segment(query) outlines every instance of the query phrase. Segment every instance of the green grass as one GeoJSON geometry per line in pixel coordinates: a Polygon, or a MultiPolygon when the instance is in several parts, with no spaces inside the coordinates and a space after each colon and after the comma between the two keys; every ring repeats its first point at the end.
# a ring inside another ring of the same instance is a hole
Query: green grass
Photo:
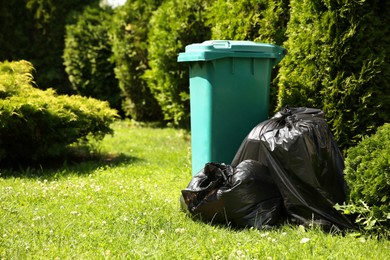
{"type": "Polygon", "coordinates": [[[30,168],[19,171],[2,170],[0,178],[0,258],[5,259],[261,259],[390,259],[390,242],[386,240],[377,240],[351,233],[345,235],[325,233],[319,230],[293,226],[285,226],[274,230],[262,231],[252,229],[236,230],[223,226],[215,226],[195,221],[180,211],[179,200],[181,189],[186,187],[191,178],[190,161],[190,144],[188,135],[181,130],[140,127],[123,121],[114,124],[115,135],[104,139],[98,151],[106,156],[100,160],[86,161],[75,164],[68,162],[58,169],[30,168]]]}

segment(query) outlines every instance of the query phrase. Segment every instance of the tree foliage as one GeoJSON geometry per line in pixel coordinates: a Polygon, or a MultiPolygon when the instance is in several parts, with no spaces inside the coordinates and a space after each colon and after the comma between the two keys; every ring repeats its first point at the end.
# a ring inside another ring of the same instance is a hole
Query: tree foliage
{"type": "Polygon", "coordinates": [[[66,71],[72,87],[76,93],[85,96],[108,101],[112,107],[118,110],[121,108],[121,103],[120,90],[118,86],[118,81],[115,77],[114,70],[115,65],[112,59],[112,47],[110,38],[108,32],[110,27],[112,14],[111,9],[104,9],[97,7],[89,7],[77,16],[77,22],[66,26],[65,48],[63,58],[66,71]]]}
{"type": "Polygon", "coordinates": [[[153,12],[161,5],[162,0],[137,0],[135,1],[127,1],[124,6],[117,8],[114,16],[112,32],[113,44],[113,51],[116,65],[115,70],[115,74],[119,80],[119,84],[123,97],[124,95],[123,109],[128,116],[135,120],[141,121],[156,120],[162,119],[161,109],[155,98],[152,94],[143,76],[146,70],[149,69],[147,36],[149,31],[149,21],[153,12]]]}
{"type": "Polygon", "coordinates": [[[354,202],[361,200],[365,201],[369,206],[385,204],[388,208],[388,212],[390,213],[390,123],[387,123],[378,128],[376,132],[372,136],[366,137],[356,146],[349,149],[345,163],[345,173],[346,179],[350,184],[350,199],[354,202]],[[370,183],[370,185],[365,184],[370,183]]]}
{"type": "Polygon", "coordinates": [[[343,206],[344,212],[358,214],[357,222],[365,229],[371,231],[376,231],[383,234],[385,230],[390,237],[389,227],[390,229],[390,123],[387,123],[378,128],[375,134],[365,138],[354,147],[349,149],[345,163],[345,177],[349,185],[349,196],[350,200],[348,204],[343,206]]]}
{"type": "Polygon", "coordinates": [[[149,51],[148,57],[150,69],[146,73],[148,85],[162,108],[164,119],[176,126],[189,127],[189,77],[187,64],[182,64],[177,62],[177,57],[178,53],[184,51],[185,46],[193,43],[202,42],[210,38],[210,29],[205,25],[206,15],[205,9],[206,5],[209,1],[203,0],[166,0],[155,12],[150,21],[150,29],[148,37],[149,51]]]}
{"type": "Polygon", "coordinates": [[[31,63],[24,61],[0,63],[0,163],[16,163],[23,161],[37,161],[61,155],[69,145],[90,135],[98,139],[112,132],[110,124],[115,118],[116,112],[108,107],[108,103],[94,99],[79,96],[57,95],[53,89],[42,90],[34,87],[32,73],[34,69],[31,63]]]}
{"type": "Polygon", "coordinates": [[[343,149],[350,147],[357,143],[364,134],[370,134],[379,126],[389,121],[390,107],[389,89],[390,69],[389,59],[390,27],[389,19],[390,2],[377,0],[358,1],[320,0],[305,1],[291,0],[291,15],[287,30],[288,39],[285,46],[289,52],[284,61],[280,73],[280,87],[278,97],[278,106],[283,107],[284,105],[317,107],[325,111],[328,120],[339,146],[343,149]]]}
{"type": "Polygon", "coordinates": [[[259,37],[259,27],[262,16],[262,11],[266,9],[267,4],[267,0],[230,0],[226,1],[222,0],[217,0],[210,6],[208,14],[208,20],[212,28],[212,39],[221,40],[248,40],[253,41],[259,37]]]}
{"type": "MultiPolygon", "coordinates": [[[[113,40],[113,51],[115,59],[115,73],[125,100],[124,107],[130,117],[136,120],[161,120],[161,112],[165,120],[176,125],[188,126],[189,110],[188,71],[187,64],[177,63],[176,58],[186,45],[211,39],[247,40],[274,43],[287,48],[288,54],[280,64],[280,74],[277,68],[273,70],[271,89],[271,105],[275,96],[276,84],[278,85],[277,110],[286,105],[315,107],[324,110],[338,144],[344,151],[358,142],[364,134],[369,134],[385,122],[389,122],[389,56],[390,29],[389,16],[390,2],[378,0],[309,0],[230,0],[226,1],[188,0],[127,1],[125,6],[116,9],[110,35],[113,40]]],[[[65,24],[69,22],[69,13],[78,12],[88,5],[96,4],[98,0],[79,1],[21,0],[9,1],[1,0],[0,25],[0,60],[29,59],[38,71],[36,79],[39,86],[54,87],[61,92],[70,92],[70,84],[65,73],[62,57],[64,42],[65,24]]],[[[110,70],[106,58],[96,56],[104,65],[104,71],[110,70]]],[[[100,43],[95,42],[90,46],[102,46],[107,36],[104,32],[100,43]]],[[[91,30],[89,36],[97,37],[91,30]]],[[[87,63],[92,60],[84,57],[87,63]]]]}
{"type": "Polygon", "coordinates": [[[18,60],[22,58],[31,56],[33,52],[31,46],[33,36],[32,33],[34,29],[32,22],[34,18],[32,13],[25,8],[26,0],[15,0],[11,1],[7,0],[0,0],[0,60],[18,60]]]}
{"type": "Polygon", "coordinates": [[[270,43],[282,46],[287,39],[286,32],[287,26],[290,16],[290,0],[270,0],[266,2],[266,8],[261,11],[260,15],[261,19],[259,21],[258,35],[255,41],[262,42],[270,43]]]}
{"type": "Polygon", "coordinates": [[[289,16],[289,0],[229,0],[219,0],[213,1],[208,10],[208,23],[210,24],[212,32],[212,39],[245,40],[282,45],[286,39],[285,32],[289,16]]]}
{"type": "Polygon", "coordinates": [[[0,60],[17,60],[24,59],[32,62],[37,72],[35,78],[39,86],[46,87],[52,87],[62,93],[71,93],[71,88],[65,70],[63,63],[62,56],[64,48],[65,26],[71,13],[80,11],[85,7],[92,4],[98,4],[100,0],[71,0],[63,1],[41,0],[17,0],[13,1],[1,0],[0,5],[1,10],[0,19],[0,44],[2,51],[0,51],[0,60]]]}

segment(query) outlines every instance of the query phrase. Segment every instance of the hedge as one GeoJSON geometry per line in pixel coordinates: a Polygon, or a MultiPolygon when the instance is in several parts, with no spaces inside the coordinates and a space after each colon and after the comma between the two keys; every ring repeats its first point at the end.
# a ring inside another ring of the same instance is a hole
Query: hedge
{"type": "Polygon", "coordinates": [[[53,89],[41,90],[34,87],[32,73],[34,69],[31,63],[26,61],[0,63],[0,162],[10,164],[24,162],[34,162],[62,155],[70,144],[90,136],[96,139],[100,139],[113,132],[110,126],[116,116],[116,111],[109,108],[108,103],[94,99],[77,96],[57,95],[53,89]]]}

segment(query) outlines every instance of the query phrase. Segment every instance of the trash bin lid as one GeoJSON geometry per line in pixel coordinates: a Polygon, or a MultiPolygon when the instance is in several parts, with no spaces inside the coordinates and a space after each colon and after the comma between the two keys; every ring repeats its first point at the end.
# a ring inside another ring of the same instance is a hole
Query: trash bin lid
{"type": "Polygon", "coordinates": [[[259,58],[265,58],[274,59],[274,65],[278,63],[285,55],[287,53],[285,49],[279,46],[272,44],[262,43],[258,43],[250,41],[217,40],[211,40],[201,43],[197,43],[186,46],[184,53],[179,53],[177,61],[180,62],[203,61],[213,60],[218,59],[229,57],[236,57],[259,58]]]}

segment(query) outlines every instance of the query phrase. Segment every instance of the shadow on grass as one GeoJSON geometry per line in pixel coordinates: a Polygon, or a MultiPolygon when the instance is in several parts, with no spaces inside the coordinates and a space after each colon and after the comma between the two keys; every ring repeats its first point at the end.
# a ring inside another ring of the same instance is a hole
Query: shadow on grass
{"type": "Polygon", "coordinates": [[[47,160],[33,163],[29,162],[19,162],[5,165],[0,167],[0,178],[18,177],[21,178],[42,178],[49,179],[65,177],[69,175],[88,175],[92,173],[96,170],[103,167],[114,167],[131,164],[142,161],[142,159],[124,154],[98,153],[95,154],[74,152],[74,151],[65,156],[48,159],[47,160]]]}

